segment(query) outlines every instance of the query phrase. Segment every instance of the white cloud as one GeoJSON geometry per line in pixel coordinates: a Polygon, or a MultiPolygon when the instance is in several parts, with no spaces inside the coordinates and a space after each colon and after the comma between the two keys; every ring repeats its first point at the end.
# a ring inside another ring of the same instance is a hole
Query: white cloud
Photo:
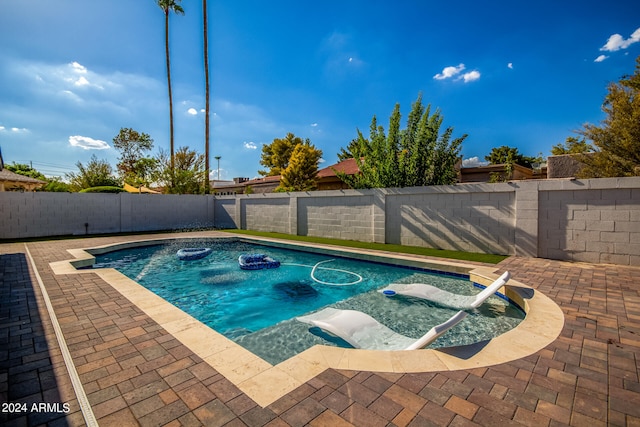
{"type": "Polygon", "coordinates": [[[227,173],[228,172],[224,169],[220,168],[219,171],[217,168],[211,170],[209,175],[211,180],[223,180],[223,179],[227,173]],[[219,174],[220,176],[217,175],[219,174]]]}
{"type": "Polygon", "coordinates": [[[189,108],[187,111],[188,114],[193,115],[197,115],[198,113],[198,111],[194,108],[189,108]]]}
{"type": "Polygon", "coordinates": [[[84,77],[89,75],[88,69],[84,66],[75,61],[66,65],[66,69],[62,68],[57,71],[62,78],[66,81],[72,83],[77,87],[91,87],[96,88],[101,90],[105,88],[98,84],[92,84],[87,77],[84,77]]]}
{"type": "Polygon", "coordinates": [[[513,62],[512,64],[511,62],[507,64],[507,66],[509,69],[513,69],[513,62]]]}
{"type": "Polygon", "coordinates": [[[318,123],[313,123],[309,126],[313,127],[317,127],[318,125],[318,123]]]}
{"type": "Polygon", "coordinates": [[[0,126],[0,132],[7,131],[9,130],[14,133],[27,133],[30,131],[26,128],[24,128],[12,127],[8,129],[4,126],[0,126]]]}
{"type": "Polygon", "coordinates": [[[600,55],[593,61],[596,62],[602,62],[608,58],[608,56],[604,55],[600,55]]]}
{"type": "Polygon", "coordinates": [[[249,141],[251,142],[244,142],[243,145],[245,149],[255,150],[257,149],[257,145],[253,142],[249,141]]]}
{"type": "Polygon", "coordinates": [[[484,166],[488,164],[488,162],[479,160],[479,157],[475,156],[476,157],[466,158],[468,159],[463,159],[462,164],[463,167],[471,167],[484,166]]]}
{"type": "Polygon", "coordinates": [[[631,35],[628,39],[624,39],[623,35],[617,34],[611,35],[606,43],[600,50],[605,51],[613,52],[621,49],[625,49],[636,42],[640,42],[640,28],[637,28],[631,35]]]}
{"type": "Polygon", "coordinates": [[[86,86],[90,85],[89,81],[83,76],[82,75],[79,79],[74,82],[74,85],[79,86],[86,86]]]}
{"type": "Polygon", "coordinates": [[[461,77],[464,81],[466,83],[477,80],[480,78],[481,74],[477,70],[473,70],[473,71],[466,73],[461,77]]]}
{"type": "Polygon", "coordinates": [[[432,78],[439,80],[450,78],[455,76],[461,72],[465,69],[465,65],[462,63],[457,66],[453,66],[445,67],[442,72],[442,73],[437,74],[432,78]]]}
{"type": "Polygon", "coordinates": [[[110,74],[99,74],[88,69],[84,66],[76,62],[60,64],[53,64],[37,62],[21,62],[17,61],[10,65],[17,79],[23,80],[29,91],[40,96],[48,96],[73,95],[74,101],[86,102],[92,104],[100,103],[106,99],[117,100],[117,104],[122,104],[122,100],[133,91],[139,92],[140,90],[149,91],[155,90],[161,83],[143,76],[131,74],[125,74],[117,71],[110,74]]]}
{"type": "Polygon", "coordinates": [[[69,64],[73,70],[74,71],[78,73],[85,74],[87,73],[87,68],[75,61],[69,64]]]}
{"type": "Polygon", "coordinates": [[[93,138],[83,136],[74,136],[69,136],[69,142],[71,146],[78,147],[88,150],[94,149],[97,150],[109,149],[110,147],[105,141],[93,139],[93,138]]]}
{"type": "Polygon", "coordinates": [[[442,80],[459,76],[454,80],[462,80],[466,83],[477,80],[481,77],[480,73],[476,70],[471,71],[460,75],[460,73],[466,69],[465,64],[461,63],[457,66],[451,66],[445,67],[441,73],[436,74],[433,78],[437,80],[442,80]]]}
{"type": "Polygon", "coordinates": [[[365,64],[362,60],[356,57],[350,56],[348,59],[349,64],[353,67],[357,67],[361,66],[365,64]]]}

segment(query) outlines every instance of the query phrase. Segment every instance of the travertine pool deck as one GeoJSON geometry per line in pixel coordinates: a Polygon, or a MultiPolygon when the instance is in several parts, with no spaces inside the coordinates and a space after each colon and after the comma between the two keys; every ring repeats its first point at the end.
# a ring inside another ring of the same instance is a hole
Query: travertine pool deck
{"type": "MultiPolygon", "coordinates": [[[[540,345],[535,342],[536,331],[530,331],[532,339],[519,340],[524,334],[501,337],[509,343],[490,342],[468,355],[429,350],[400,357],[360,352],[361,356],[348,355],[349,350],[318,346],[276,367],[215,340],[215,331],[201,329],[198,322],[168,308],[126,279],[116,286],[108,273],[60,271],[62,262],[80,255],[69,250],[150,238],[154,236],[108,237],[0,245],[0,402],[68,403],[69,411],[31,411],[0,413],[0,423],[8,425],[84,425],[89,412],[99,425],[367,425],[640,425],[639,351],[640,347],[640,268],[605,265],[593,265],[511,257],[488,270],[511,271],[515,283],[523,283],[558,304],[565,324],[558,326],[559,336],[540,345]],[[52,324],[39,283],[45,288],[58,325],[52,324]],[[63,357],[71,357],[80,385],[69,374],[63,357]],[[67,348],[60,348],[54,328],[58,327],[67,348]],[[212,334],[214,345],[202,336],[212,334]]],[[[539,327],[554,335],[558,312],[540,313],[539,327]]],[[[155,236],[161,238],[201,235],[216,236],[216,232],[155,236]]]]}

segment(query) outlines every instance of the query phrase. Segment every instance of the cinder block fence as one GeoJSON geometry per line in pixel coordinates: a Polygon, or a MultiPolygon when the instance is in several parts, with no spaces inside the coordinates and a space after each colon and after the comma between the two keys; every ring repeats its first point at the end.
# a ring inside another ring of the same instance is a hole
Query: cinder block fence
{"type": "Polygon", "coordinates": [[[398,189],[342,190],[283,194],[279,193],[226,196],[37,193],[0,193],[0,239],[164,230],[185,230],[204,227],[236,228],[364,241],[556,259],[640,266],[640,177],[582,180],[538,180],[493,184],[483,183],[398,189]]]}

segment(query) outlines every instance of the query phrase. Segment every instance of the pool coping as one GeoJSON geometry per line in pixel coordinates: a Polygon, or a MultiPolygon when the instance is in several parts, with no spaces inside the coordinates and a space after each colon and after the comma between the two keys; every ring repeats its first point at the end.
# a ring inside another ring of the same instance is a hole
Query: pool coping
{"type": "MultiPolygon", "coordinates": [[[[114,269],[81,269],[94,263],[96,254],[127,248],[164,243],[169,241],[194,239],[199,237],[175,237],[142,239],[88,248],[68,249],[72,259],[49,263],[55,274],[96,274],[202,359],[219,372],[262,407],[267,406],[329,368],[362,371],[404,373],[451,371],[484,367],[508,362],[528,356],[547,346],[558,337],[564,325],[564,316],[560,308],[549,297],[513,279],[500,291],[526,311],[525,319],[515,328],[491,340],[459,347],[405,351],[386,351],[351,349],[317,345],[276,365],[272,365],[194,318],[114,269]]],[[[206,238],[243,240],[302,248],[306,250],[321,251],[375,261],[388,260],[391,264],[395,260],[402,260],[403,265],[412,265],[467,274],[473,282],[488,285],[498,277],[497,268],[473,263],[439,260],[413,255],[391,253],[250,236],[224,235],[218,234],[206,238]]]]}

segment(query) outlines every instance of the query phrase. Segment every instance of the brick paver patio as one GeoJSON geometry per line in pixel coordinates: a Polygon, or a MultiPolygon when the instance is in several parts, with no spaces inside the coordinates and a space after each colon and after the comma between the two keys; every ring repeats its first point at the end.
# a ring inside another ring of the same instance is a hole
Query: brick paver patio
{"type": "MultiPolygon", "coordinates": [[[[92,410],[100,426],[158,425],[255,426],[336,426],[347,425],[370,426],[455,426],[474,425],[497,426],[519,425],[540,426],[640,426],[640,268],[572,263],[512,257],[499,264],[500,271],[510,270],[515,279],[545,293],[561,307],[566,320],[562,333],[553,343],[537,353],[509,363],[470,370],[416,374],[389,374],[329,369],[263,409],[95,274],[54,275],[48,263],[71,258],[65,249],[103,245],[128,238],[112,237],[27,243],[47,291],[92,410]]],[[[0,417],[2,426],[86,424],[67,371],[24,244],[0,244],[0,403],[4,404],[0,417]],[[69,413],[30,411],[32,403],[68,403],[69,413]],[[8,403],[27,402],[29,410],[20,412],[8,403]]]]}

